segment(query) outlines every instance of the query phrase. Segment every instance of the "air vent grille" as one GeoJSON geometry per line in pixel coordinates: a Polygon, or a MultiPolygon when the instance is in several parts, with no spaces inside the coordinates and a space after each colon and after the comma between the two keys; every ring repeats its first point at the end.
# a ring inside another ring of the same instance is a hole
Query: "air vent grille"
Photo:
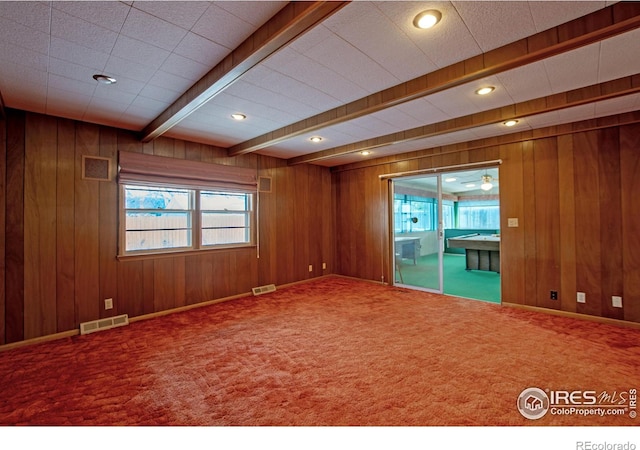
{"type": "Polygon", "coordinates": [[[128,319],[128,315],[125,314],[123,315],[81,323],[80,326],[80,332],[82,335],[98,331],[100,331],[126,325],[129,323],[128,319]]]}
{"type": "Polygon", "coordinates": [[[268,285],[257,287],[252,288],[252,289],[254,296],[263,294],[271,292],[275,292],[276,288],[274,284],[269,284],[271,285],[268,285]]]}

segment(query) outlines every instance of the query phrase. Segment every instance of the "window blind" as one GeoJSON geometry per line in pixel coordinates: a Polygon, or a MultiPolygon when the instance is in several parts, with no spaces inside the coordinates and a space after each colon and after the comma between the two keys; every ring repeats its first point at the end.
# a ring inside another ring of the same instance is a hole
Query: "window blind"
{"type": "Polygon", "coordinates": [[[257,192],[257,177],[255,169],[224,165],[129,152],[119,152],[118,165],[118,182],[122,184],[156,184],[228,191],[257,192]]]}

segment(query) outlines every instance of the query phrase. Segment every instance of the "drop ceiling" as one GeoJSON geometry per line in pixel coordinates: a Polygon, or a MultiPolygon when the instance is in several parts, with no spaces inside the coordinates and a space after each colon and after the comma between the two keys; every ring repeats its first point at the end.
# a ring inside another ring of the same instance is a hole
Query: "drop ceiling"
{"type": "Polygon", "coordinates": [[[308,162],[329,167],[526,130],[640,110],[640,5],[636,2],[578,1],[483,1],[453,2],[356,1],[352,2],[186,1],[18,1],[0,1],[0,90],[3,106],[132,130],[144,141],[166,136],[227,148],[231,156],[253,152],[286,159],[292,164],[308,162]],[[530,47],[525,58],[506,55],[504,62],[492,63],[496,50],[527,37],[527,45],[549,50],[540,56],[530,47]],[[420,30],[411,25],[415,15],[426,9],[440,10],[443,20],[430,30],[420,30]],[[560,37],[572,29],[579,44],[561,46],[541,40],[546,30],[555,30],[560,37]],[[589,95],[559,105],[554,96],[587,87],[589,95]],[[101,73],[118,79],[114,85],[99,84],[91,77],[101,73]],[[486,84],[496,87],[491,95],[480,97],[473,92],[486,84]],[[612,25],[599,25],[589,34],[585,28],[613,16],[612,25]],[[501,121],[517,117],[517,126],[507,130],[501,121]],[[403,95],[422,83],[424,89],[413,95],[403,95]],[[244,122],[231,119],[233,112],[246,115],[244,122]],[[310,142],[310,136],[322,136],[320,143],[310,142]],[[359,151],[367,149],[372,153],[364,157],[359,151]]]}

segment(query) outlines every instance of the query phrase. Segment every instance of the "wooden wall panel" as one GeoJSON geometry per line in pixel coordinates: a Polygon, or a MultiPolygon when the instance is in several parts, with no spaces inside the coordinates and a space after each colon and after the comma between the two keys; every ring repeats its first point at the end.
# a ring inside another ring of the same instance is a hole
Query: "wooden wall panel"
{"type": "Polygon", "coordinates": [[[615,127],[598,131],[598,165],[600,177],[599,182],[599,202],[600,206],[599,215],[600,222],[601,266],[602,299],[601,300],[602,316],[617,319],[624,319],[623,308],[612,307],[612,296],[623,296],[623,255],[621,190],[619,130],[615,127]]]}
{"type": "Polygon", "coordinates": [[[25,128],[26,114],[21,112],[8,112],[7,118],[6,183],[5,248],[5,343],[13,343],[24,339],[24,168],[25,146],[25,128]]]}
{"type": "Polygon", "coordinates": [[[57,124],[55,118],[43,116],[28,116],[26,125],[24,201],[24,314],[25,318],[24,333],[25,339],[37,337],[43,334],[52,334],[57,331],[56,302],[56,200],[56,170],[57,124]]]}
{"type": "Polygon", "coordinates": [[[118,233],[118,188],[116,183],[114,182],[117,170],[117,132],[114,128],[100,128],[99,143],[99,156],[109,159],[111,178],[110,182],[98,181],[99,196],[98,200],[99,206],[99,262],[100,284],[99,301],[100,317],[109,317],[120,314],[118,310],[118,304],[114,300],[114,308],[110,310],[104,310],[104,299],[110,298],[114,299],[117,295],[117,263],[116,256],[118,249],[117,237],[118,233]]]}
{"type": "Polygon", "coordinates": [[[526,297],[525,293],[524,234],[524,195],[522,179],[523,173],[522,144],[512,144],[500,146],[500,158],[503,162],[499,169],[500,188],[501,236],[501,297],[503,302],[522,304],[526,297]],[[508,227],[508,218],[518,219],[519,227],[508,227]]]}
{"type": "Polygon", "coordinates": [[[536,306],[553,309],[560,309],[560,262],[560,233],[559,182],[558,157],[555,138],[548,138],[534,141],[534,151],[535,179],[530,180],[534,184],[535,206],[536,246],[535,250],[536,276],[535,283],[537,287],[536,306]],[[552,301],[549,294],[552,290],[558,292],[558,299],[552,301]]]}
{"type": "MultiPolygon", "coordinates": [[[[537,306],[537,294],[538,290],[537,283],[536,243],[538,238],[536,224],[536,201],[535,194],[536,176],[533,141],[525,141],[522,146],[523,164],[523,180],[527,180],[523,184],[523,221],[522,225],[523,231],[525,284],[525,295],[523,303],[530,306],[537,306]]],[[[505,185],[501,185],[501,189],[508,189],[505,185]]]]}
{"type": "Polygon", "coordinates": [[[5,344],[5,308],[6,304],[5,297],[5,273],[6,269],[5,258],[5,237],[6,215],[6,148],[6,121],[4,115],[0,113],[0,230],[3,230],[0,234],[0,345],[5,344]]]}
{"type": "Polygon", "coordinates": [[[75,328],[75,234],[69,231],[74,229],[75,179],[75,122],[68,120],[58,120],[57,138],[57,158],[56,165],[57,169],[56,208],[55,216],[56,222],[56,287],[57,331],[63,331],[75,328]]]}
{"type": "Polygon", "coordinates": [[[600,181],[598,147],[598,136],[596,131],[580,133],[574,134],[574,173],[576,224],[576,249],[577,271],[576,287],[581,292],[586,292],[586,303],[577,305],[577,312],[595,315],[600,315],[601,311],[602,286],[601,273],[601,237],[599,187],[600,181]]]}
{"type": "Polygon", "coordinates": [[[559,208],[560,242],[560,304],[563,311],[576,312],[576,231],[574,173],[573,159],[574,159],[573,139],[572,135],[558,136],[559,208]]]}
{"type": "Polygon", "coordinates": [[[82,167],[82,156],[99,156],[99,127],[92,124],[76,123],[75,162],[76,166],[75,177],[74,215],[75,255],[75,294],[76,320],[78,324],[87,321],[94,320],[100,317],[100,297],[99,248],[99,181],[81,179],[82,167]]]}
{"type": "Polygon", "coordinates": [[[629,321],[640,322],[640,204],[640,139],[640,124],[620,127],[620,178],[622,190],[621,195],[622,237],[623,245],[622,249],[623,263],[621,270],[623,277],[623,301],[624,319],[629,321]]]}

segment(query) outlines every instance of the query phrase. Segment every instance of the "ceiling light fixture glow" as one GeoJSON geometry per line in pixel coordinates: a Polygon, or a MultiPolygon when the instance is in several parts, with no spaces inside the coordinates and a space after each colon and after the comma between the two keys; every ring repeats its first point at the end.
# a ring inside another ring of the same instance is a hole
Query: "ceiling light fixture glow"
{"type": "Polygon", "coordinates": [[[453,182],[457,180],[457,178],[453,177],[448,177],[450,178],[447,178],[446,177],[445,182],[453,182]]]}
{"type": "Polygon", "coordinates": [[[364,150],[366,151],[361,151],[360,154],[364,156],[370,155],[371,153],[372,152],[368,151],[364,150]]]}
{"type": "Polygon", "coordinates": [[[244,120],[246,119],[246,115],[239,113],[235,113],[230,116],[235,120],[239,121],[244,120]]]}
{"type": "Polygon", "coordinates": [[[323,139],[322,137],[318,136],[312,136],[314,137],[310,137],[309,139],[311,142],[318,143],[322,141],[323,139]]]}
{"type": "Polygon", "coordinates": [[[436,25],[440,21],[442,16],[440,12],[436,10],[426,10],[416,15],[413,21],[414,26],[420,29],[427,29],[432,27],[436,25]]]}
{"type": "Polygon", "coordinates": [[[95,74],[92,78],[102,84],[107,85],[115,84],[118,81],[114,78],[106,75],[100,74],[95,74]]]}
{"type": "Polygon", "coordinates": [[[483,87],[476,90],[475,93],[478,95],[486,95],[494,91],[495,89],[495,87],[491,86],[486,86],[488,87],[483,87]]]}
{"type": "Polygon", "coordinates": [[[493,178],[489,175],[484,175],[483,174],[482,179],[481,189],[485,191],[488,191],[492,189],[493,185],[491,182],[493,178]]]}
{"type": "Polygon", "coordinates": [[[470,187],[474,187],[477,186],[473,183],[468,183],[470,184],[466,184],[465,187],[472,188],[470,187]]]}
{"type": "Polygon", "coordinates": [[[504,125],[508,127],[511,127],[517,124],[520,121],[513,119],[515,120],[510,120],[503,122],[504,125]]]}

